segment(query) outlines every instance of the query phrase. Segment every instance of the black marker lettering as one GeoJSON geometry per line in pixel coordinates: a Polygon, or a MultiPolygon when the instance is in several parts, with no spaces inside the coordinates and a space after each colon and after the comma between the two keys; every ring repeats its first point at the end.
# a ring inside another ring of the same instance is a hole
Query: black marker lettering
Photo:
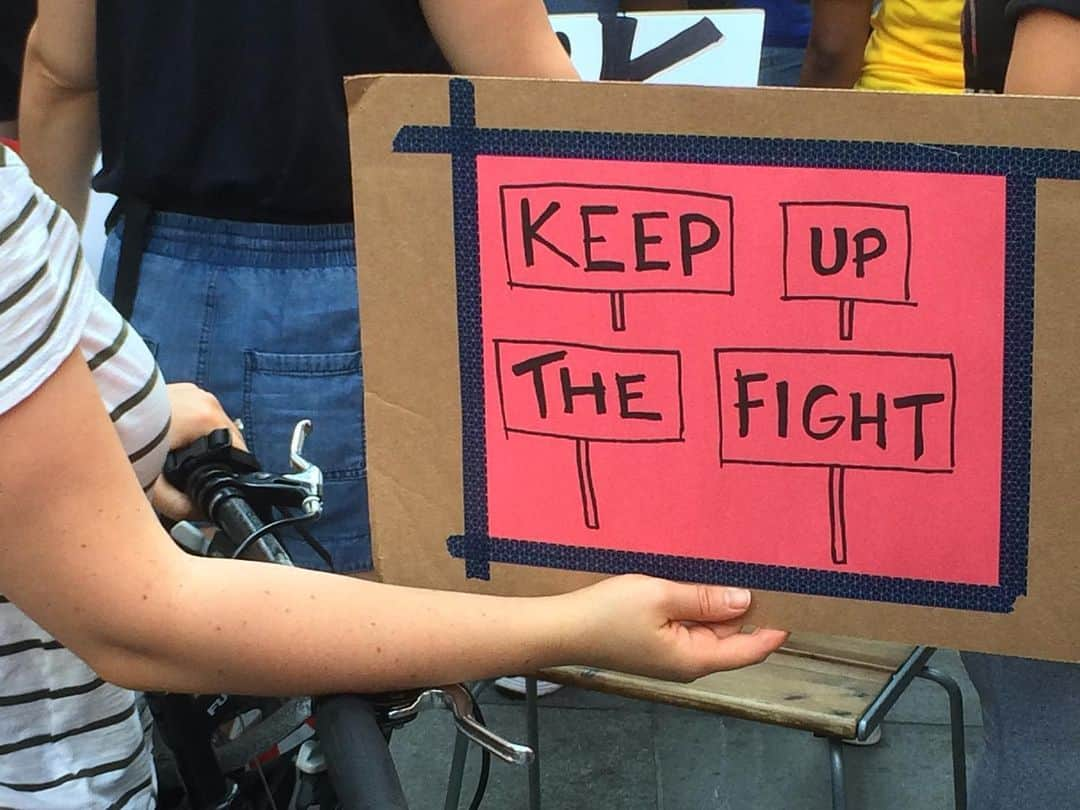
{"type": "Polygon", "coordinates": [[[925,443],[923,427],[923,406],[944,402],[946,396],[941,393],[928,393],[896,398],[893,402],[894,407],[898,410],[909,408],[914,408],[914,459],[918,460],[925,452],[925,443]]]}
{"type": "Polygon", "coordinates": [[[625,265],[620,261],[594,259],[592,253],[592,244],[608,242],[605,236],[593,236],[591,217],[596,216],[612,216],[617,214],[619,209],[615,206],[602,205],[590,206],[582,205],[580,211],[583,227],[583,235],[585,266],[585,271],[608,271],[621,272],[625,270],[625,265]]]}
{"type": "Polygon", "coordinates": [[[810,230],[811,242],[811,259],[814,270],[820,276],[830,276],[840,272],[847,259],[847,230],[843,228],[833,228],[835,247],[835,262],[830,266],[826,267],[823,262],[823,229],[812,226],[810,230]]]}
{"type": "Polygon", "coordinates": [[[776,384],[776,388],[778,401],[778,436],[781,438],[787,438],[789,425],[789,383],[786,381],[781,381],[776,384]]]}
{"type": "Polygon", "coordinates": [[[661,211],[653,211],[649,212],[639,212],[633,214],[636,256],[636,271],[665,270],[670,269],[670,262],[662,260],[648,260],[646,254],[648,245],[662,243],[662,237],[657,234],[646,234],[645,227],[645,221],[649,219],[669,219],[669,213],[661,211]]]}
{"type": "Polygon", "coordinates": [[[539,229],[562,207],[558,201],[551,202],[544,211],[536,220],[532,222],[530,200],[524,196],[520,201],[523,247],[526,266],[531,268],[535,262],[535,254],[533,242],[539,242],[576,269],[579,265],[575,260],[539,234],[539,229]]]}
{"type": "Polygon", "coordinates": [[[855,247],[854,256],[855,274],[857,278],[863,278],[865,274],[865,265],[870,261],[883,255],[887,248],[887,241],[883,232],[876,228],[871,227],[859,231],[853,238],[855,247]],[[867,251],[866,244],[868,240],[874,240],[875,246],[867,251]]]}
{"type": "Polygon", "coordinates": [[[539,355],[513,365],[511,369],[515,376],[521,376],[527,373],[532,373],[538,411],[540,418],[547,418],[547,404],[545,388],[543,378],[543,367],[552,363],[560,361],[567,356],[567,351],[557,351],[546,354],[539,355]]]}
{"type": "Polygon", "coordinates": [[[835,434],[841,427],[845,419],[842,415],[833,415],[821,417],[820,423],[831,424],[831,427],[823,431],[815,430],[812,423],[813,409],[817,402],[825,397],[837,395],[837,390],[827,385],[817,385],[810,390],[805,399],[803,411],[803,426],[807,435],[816,440],[826,440],[835,434]]]}
{"type": "Polygon", "coordinates": [[[625,419],[639,419],[651,421],[662,421],[662,414],[657,412],[637,411],[631,411],[629,407],[630,401],[644,398],[644,393],[640,391],[629,391],[628,386],[632,384],[644,382],[646,378],[646,374],[623,375],[616,373],[615,377],[618,394],[620,410],[620,416],[625,419]]]}
{"type": "Polygon", "coordinates": [[[611,13],[600,13],[599,18],[602,34],[602,58],[599,78],[603,80],[644,81],[654,75],[685,60],[722,39],[723,35],[711,20],[705,17],[665,42],[631,59],[638,19],[611,13]]]}
{"type": "Polygon", "coordinates": [[[852,403],[851,433],[853,441],[862,441],[862,426],[870,423],[876,425],[876,445],[882,449],[886,449],[886,396],[880,392],[876,396],[876,414],[872,416],[864,416],[861,409],[862,401],[862,394],[854,392],[850,394],[852,403]]]}
{"type": "Polygon", "coordinates": [[[737,369],[735,379],[738,389],[738,399],[735,405],[739,412],[739,438],[745,438],[749,433],[750,409],[764,407],[764,401],[760,399],[750,399],[748,392],[749,384],[753,382],[762,382],[768,379],[768,375],[762,372],[744,375],[741,369],[737,369]]]}
{"type": "Polygon", "coordinates": [[[592,372],[592,385],[580,386],[572,386],[569,368],[564,366],[560,370],[560,374],[565,414],[574,414],[574,398],[578,396],[591,396],[595,399],[596,413],[600,415],[606,414],[606,390],[600,372],[592,372]]]}
{"type": "Polygon", "coordinates": [[[719,227],[711,218],[699,213],[687,213],[680,216],[680,233],[683,276],[693,276],[693,261],[695,256],[706,252],[714,248],[719,242],[721,232],[719,227]],[[708,226],[708,235],[703,241],[696,244],[692,242],[692,228],[693,224],[702,224],[708,226]]]}

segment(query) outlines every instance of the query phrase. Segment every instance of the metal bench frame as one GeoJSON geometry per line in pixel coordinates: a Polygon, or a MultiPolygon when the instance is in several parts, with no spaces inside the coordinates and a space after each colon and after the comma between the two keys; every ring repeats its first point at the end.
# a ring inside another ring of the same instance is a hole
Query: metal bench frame
{"type": "MultiPolygon", "coordinates": [[[[967,810],[966,740],[962,694],[957,682],[946,673],[928,666],[936,648],[919,646],[914,648],[906,661],[894,671],[887,683],[858,720],[854,737],[839,736],[833,731],[809,729],[812,733],[827,740],[831,781],[832,810],[847,810],[843,742],[865,742],[881,724],[888,713],[911,683],[918,677],[940,685],[947,694],[950,714],[954,807],[958,810],[967,810]]],[[[534,749],[535,757],[529,767],[528,810],[541,810],[539,716],[535,677],[527,677],[526,684],[527,743],[534,749]]],[[[445,810],[457,810],[460,800],[461,785],[469,741],[458,734],[455,746],[446,801],[445,810]]],[[[785,726],[781,721],[770,724],[785,726]]],[[[769,722],[760,718],[757,722],[769,722]]]]}

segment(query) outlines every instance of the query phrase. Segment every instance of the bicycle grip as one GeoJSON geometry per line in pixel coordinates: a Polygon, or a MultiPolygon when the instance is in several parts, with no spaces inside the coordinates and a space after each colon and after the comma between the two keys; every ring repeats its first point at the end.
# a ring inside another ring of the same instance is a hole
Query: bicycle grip
{"type": "MultiPolygon", "coordinates": [[[[237,496],[222,497],[210,507],[213,521],[221,527],[230,541],[231,548],[234,553],[248,536],[263,529],[265,525],[262,519],[241,496],[237,496]]],[[[248,553],[255,558],[270,562],[290,566],[294,565],[291,558],[273,533],[267,533],[250,545],[248,553]]]]}
{"type": "MultiPolygon", "coordinates": [[[[170,452],[167,457],[163,471],[164,478],[173,486],[191,497],[196,498],[193,486],[197,483],[199,471],[215,467],[238,473],[246,473],[255,472],[261,469],[259,462],[252,454],[234,446],[229,431],[224,428],[219,428],[196,440],[187,446],[170,452]]],[[[206,504],[199,504],[204,509],[206,504]]]]}
{"type": "Polygon", "coordinates": [[[341,810],[408,810],[408,805],[385,738],[378,724],[374,707],[367,699],[356,695],[335,695],[319,699],[315,713],[316,727],[330,776],[341,810]]]}

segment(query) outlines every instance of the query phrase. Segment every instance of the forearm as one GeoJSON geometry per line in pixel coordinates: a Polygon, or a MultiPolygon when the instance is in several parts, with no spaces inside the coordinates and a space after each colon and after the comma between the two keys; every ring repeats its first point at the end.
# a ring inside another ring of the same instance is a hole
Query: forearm
{"type": "Polygon", "coordinates": [[[94,85],[64,81],[49,68],[36,44],[35,29],[30,35],[24,69],[20,108],[19,131],[23,156],[36,182],[68,211],[81,227],[87,208],[90,178],[99,147],[97,93],[94,85]]]}
{"type": "Polygon", "coordinates": [[[1058,12],[1047,10],[1036,10],[1024,14],[1018,22],[1005,85],[1005,93],[1073,96],[1080,96],[1080,20],[1058,12]]]}
{"type": "Polygon", "coordinates": [[[680,585],[647,578],[619,577],[561,597],[513,599],[410,589],[269,564],[193,557],[179,550],[164,533],[135,478],[83,358],[73,355],[24,402],[0,416],[0,446],[6,447],[0,487],[0,591],[104,677],[122,685],[155,690],[281,694],[378,691],[578,663],[682,680],[759,661],[783,641],[783,633],[739,634],[739,622],[750,601],[750,593],[717,587],[680,585]]]}
{"type": "Polygon", "coordinates": [[[868,0],[815,0],[813,4],[813,18],[800,79],[800,86],[832,88],[852,88],[859,79],[864,61],[864,53],[868,36],[871,6],[868,0]]]}
{"type": "Polygon", "coordinates": [[[565,609],[574,599],[500,602],[496,610],[491,597],[418,591],[265,563],[198,558],[184,553],[166,536],[132,472],[83,359],[73,356],[23,405],[0,417],[0,443],[10,448],[0,480],[0,547],[2,591],[106,678],[125,685],[158,690],[284,694],[378,690],[523,670],[574,659],[572,647],[560,638],[560,629],[582,624],[565,609]],[[25,537],[43,538],[41,542],[22,542],[25,537]]]}
{"type": "Polygon", "coordinates": [[[574,79],[579,78],[567,54],[553,31],[543,3],[539,0],[421,0],[421,6],[430,27],[445,56],[455,71],[463,74],[574,79]]]}
{"type": "Polygon", "coordinates": [[[190,692],[230,691],[274,695],[381,691],[473,679],[579,661],[582,654],[565,632],[580,623],[569,608],[574,598],[496,600],[491,597],[386,586],[350,578],[243,561],[210,560],[187,557],[145,595],[133,591],[121,598],[131,602],[127,617],[138,616],[137,627],[117,614],[114,643],[101,638],[96,657],[103,675],[131,687],[190,692]]]}
{"type": "Polygon", "coordinates": [[[852,88],[858,82],[863,64],[863,49],[849,48],[842,50],[827,50],[817,46],[811,41],[806,50],[800,77],[800,86],[824,88],[852,88]]]}

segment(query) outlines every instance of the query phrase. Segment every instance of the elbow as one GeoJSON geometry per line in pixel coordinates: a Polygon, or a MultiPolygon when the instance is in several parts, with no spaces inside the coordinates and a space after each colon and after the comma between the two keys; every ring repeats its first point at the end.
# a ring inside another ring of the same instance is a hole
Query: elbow
{"type": "MultiPolygon", "coordinates": [[[[69,63],[61,59],[55,59],[43,48],[35,26],[31,31],[27,40],[23,69],[23,86],[32,87],[36,84],[44,89],[51,90],[55,95],[78,96],[97,93],[96,70],[91,62],[80,60],[73,60],[69,63]]],[[[33,94],[25,94],[32,100],[33,94]]]]}
{"type": "Polygon", "coordinates": [[[857,80],[861,64],[861,53],[853,54],[851,48],[826,40],[816,40],[812,36],[806,51],[801,80],[801,85],[815,87],[852,87],[857,80]]]}
{"type": "Polygon", "coordinates": [[[191,640],[199,635],[202,628],[177,619],[189,614],[183,599],[177,599],[175,594],[184,592],[175,585],[191,576],[184,564],[187,560],[177,552],[174,558],[177,562],[160,568],[154,582],[138,587],[113,587],[107,594],[89,592],[81,608],[68,616],[75,620],[59,628],[58,639],[104,680],[121,687],[143,691],[188,691],[193,679],[191,640]]]}
{"type": "Polygon", "coordinates": [[[76,655],[103,680],[120,687],[136,691],[164,691],[175,685],[165,651],[145,642],[137,627],[132,625],[126,632],[102,634],[99,627],[97,632],[76,633],[64,643],[69,650],[76,655]]]}
{"type": "Polygon", "coordinates": [[[101,679],[117,686],[135,691],[161,691],[165,685],[157,682],[162,678],[155,678],[144,660],[140,661],[128,651],[122,648],[105,644],[100,644],[74,651],[101,679]]]}

